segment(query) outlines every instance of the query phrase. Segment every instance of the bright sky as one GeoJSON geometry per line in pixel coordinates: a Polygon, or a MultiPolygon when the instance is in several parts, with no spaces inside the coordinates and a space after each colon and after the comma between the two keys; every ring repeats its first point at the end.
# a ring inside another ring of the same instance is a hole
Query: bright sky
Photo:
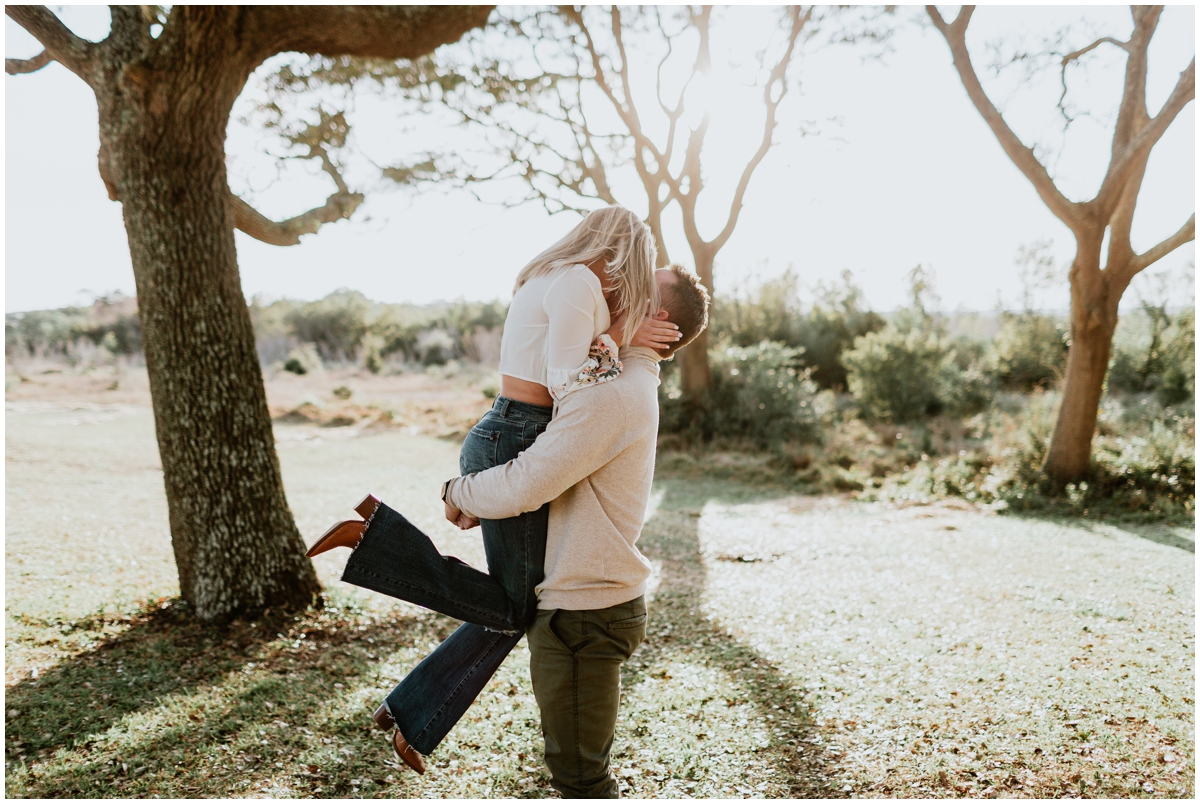
{"type": "MultiPolygon", "coordinates": [[[[805,286],[851,270],[875,310],[890,310],[904,299],[904,275],[918,263],[934,268],[944,309],[992,309],[999,293],[1011,304],[1019,297],[1015,256],[1021,245],[1051,239],[1061,281],[1036,297],[1040,307],[1067,307],[1066,275],[1073,244],[1068,230],[1052,216],[1008,158],[965,95],[943,40],[909,7],[897,19],[905,22],[884,59],[864,59],[866,48],[810,46],[795,74],[800,80],[782,104],[775,146],[754,175],[737,230],[716,261],[716,290],[795,267],[805,286]],[[820,134],[800,136],[803,121],[816,121],[820,134]]],[[[578,221],[570,212],[551,217],[538,204],[512,208],[484,204],[459,191],[373,192],[353,220],[331,225],[289,249],[267,246],[236,234],[245,295],[315,299],[344,286],[385,302],[508,298],[516,271],[578,221]]],[[[89,301],[93,294],[135,290],[119,205],[108,200],[96,170],[97,108],[88,87],[54,63],[37,74],[5,77],[5,311],[39,309],[89,301]]],[[[1095,191],[1107,163],[1113,113],[1118,100],[1124,64],[1112,47],[1094,51],[1088,67],[1071,73],[1072,98],[1096,114],[1074,122],[1065,141],[1053,106],[1058,96],[1057,72],[1028,83],[1014,70],[997,79],[989,72],[987,43],[1024,35],[1032,43],[1084,18],[1096,33],[1125,38],[1132,28],[1127,7],[985,7],[976,13],[968,35],[973,58],[993,99],[1027,143],[1036,140],[1058,153],[1050,168],[1065,193],[1078,201],[1095,191]]],[[[702,221],[708,238],[715,234],[747,154],[762,136],[754,106],[735,103],[736,82],[720,77],[729,56],[750,59],[773,24],[766,9],[728,8],[726,23],[714,22],[713,130],[703,159],[710,194],[702,221]]],[[[1186,108],[1153,152],[1134,227],[1134,246],[1142,251],[1175,231],[1195,209],[1195,103],[1186,108]]],[[[330,190],[329,179],[290,169],[280,181],[263,151],[271,141],[234,119],[228,142],[231,187],[250,196],[264,213],[283,218],[319,204],[330,190]]],[[[440,131],[432,121],[403,119],[386,99],[363,99],[352,119],[359,148],[379,164],[403,158],[431,139],[463,133],[440,131]]],[[[1195,7],[1176,5],[1165,10],[1150,52],[1149,103],[1154,114],[1195,52],[1195,7]]],[[[1172,274],[1175,304],[1191,303],[1194,245],[1188,244],[1149,270],[1172,274]]],[[[108,31],[105,7],[62,7],[61,16],[79,35],[98,40],[108,31]]],[[[40,49],[32,38],[6,17],[6,57],[31,57],[40,49]]],[[[676,207],[669,215],[667,237],[672,259],[691,262],[676,207]]],[[[1152,279],[1143,275],[1126,295],[1125,307],[1136,305],[1136,290],[1152,279]]],[[[238,112],[260,91],[257,78],[251,79],[238,112]]],[[[635,192],[621,198],[631,209],[645,211],[635,192]]],[[[1071,43],[1092,41],[1082,30],[1071,43]]]]}

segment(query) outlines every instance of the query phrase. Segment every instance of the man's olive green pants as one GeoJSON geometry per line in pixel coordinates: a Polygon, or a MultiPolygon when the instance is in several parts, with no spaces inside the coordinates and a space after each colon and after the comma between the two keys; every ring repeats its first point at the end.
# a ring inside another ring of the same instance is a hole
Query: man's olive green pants
{"type": "Polygon", "coordinates": [[[646,636],[646,610],[644,596],[600,611],[540,610],[527,633],[532,684],[541,715],[547,765],[551,775],[551,785],[566,798],[619,798],[619,789],[609,764],[620,700],[620,668],[646,636]]]}

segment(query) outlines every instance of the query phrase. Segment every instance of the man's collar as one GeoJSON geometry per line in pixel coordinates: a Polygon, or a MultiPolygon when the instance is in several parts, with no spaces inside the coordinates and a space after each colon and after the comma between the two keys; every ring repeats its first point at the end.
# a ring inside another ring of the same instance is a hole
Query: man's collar
{"type": "Polygon", "coordinates": [[[623,361],[633,358],[651,361],[656,365],[663,359],[660,353],[648,347],[629,346],[620,350],[619,355],[621,360],[623,361]]]}

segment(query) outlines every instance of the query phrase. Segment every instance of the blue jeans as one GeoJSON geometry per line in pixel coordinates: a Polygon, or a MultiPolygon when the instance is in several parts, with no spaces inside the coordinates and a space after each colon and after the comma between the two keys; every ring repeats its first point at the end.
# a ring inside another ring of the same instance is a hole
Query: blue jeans
{"type": "MultiPolygon", "coordinates": [[[[392,509],[381,503],[347,565],[341,580],[435,610],[463,621],[462,625],[403,679],[385,701],[404,738],[422,755],[429,755],[463,715],[538,614],[535,587],[543,578],[549,506],[506,520],[481,520],[481,528],[489,572],[484,573],[451,556],[442,556],[427,536],[392,509]]],[[[506,463],[531,446],[550,421],[552,409],[500,397],[467,436],[460,453],[460,472],[465,475],[506,463]]]]}

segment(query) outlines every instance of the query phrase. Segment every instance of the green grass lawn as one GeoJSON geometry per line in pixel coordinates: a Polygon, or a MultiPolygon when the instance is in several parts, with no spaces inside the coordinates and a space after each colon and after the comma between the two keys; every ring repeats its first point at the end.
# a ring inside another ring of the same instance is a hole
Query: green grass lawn
{"type": "MultiPolygon", "coordinates": [[[[754,484],[694,474],[659,477],[641,546],[655,568],[648,639],[624,669],[622,710],[612,762],[627,797],[1107,796],[1192,797],[1194,789],[1194,552],[1120,528],[984,515],[966,504],[900,507],[797,496],[760,478],[754,484]]],[[[392,685],[457,625],[454,620],[337,583],[344,551],[316,559],[328,596],[324,609],[216,629],[195,625],[178,599],[151,418],[145,408],[24,409],[7,415],[6,794],[12,797],[493,797],[551,797],[523,643],[418,776],[397,764],[369,716],[392,685]]],[[[429,532],[443,550],[481,565],[479,540],[440,521],[437,486],[456,470],[457,443],[401,433],[281,425],[277,431],[288,498],[309,541],[372,490],[429,532]]]]}

